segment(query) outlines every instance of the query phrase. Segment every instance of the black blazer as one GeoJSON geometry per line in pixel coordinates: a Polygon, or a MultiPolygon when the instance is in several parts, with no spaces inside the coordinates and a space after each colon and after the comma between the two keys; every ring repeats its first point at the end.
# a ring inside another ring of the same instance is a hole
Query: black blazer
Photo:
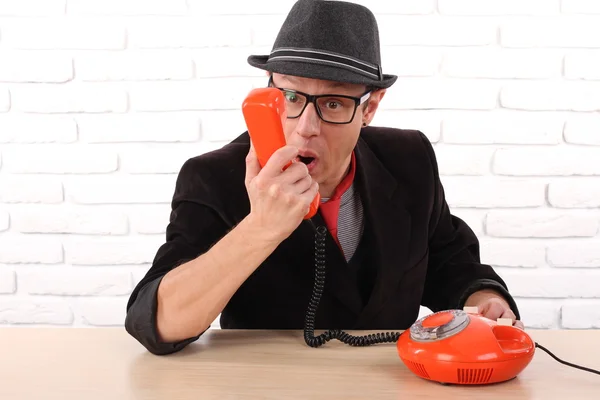
{"type": "MultiPolygon", "coordinates": [[[[428,139],[419,131],[372,127],[363,128],[355,150],[357,166],[355,181],[363,203],[366,228],[361,261],[363,270],[371,271],[373,282],[370,297],[363,301],[356,268],[348,264],[329,234],[326,244],[326,281],[316,318],[316,329],[341,329],[398,330],[407,329],[416,320],[421,305],[435,311],[462,307],[467,297],[476,290],[492,287],[505,297],[519,319],[519,311],[504,282],[489,265],[480,263],[478,240],[472,230],[460,219],[451,214],[445,199],[434,151],[428,139]]],[[[249,149],[249,137],[246,132],[222,148],[187,160],[178,175],[165,242],[158,250],[152,266],[133,291],[127,305],[125,329],[153,354],[166,354],[176,352],[197,339],[200,335],[175,343],[162,343],[156,338],[156,293],[161,279],[171,269],[205,252],[249,213],[249,203],[244,183],[246,155],[249,149]]],[[[304,221],[241,286],[221,313],[220,324],[223,329],[303,329],[305,314],[314,283],[314,230],[304,221]]],[[[319,214],[312,219],[318,224],[323,221],[319,214]]]]}

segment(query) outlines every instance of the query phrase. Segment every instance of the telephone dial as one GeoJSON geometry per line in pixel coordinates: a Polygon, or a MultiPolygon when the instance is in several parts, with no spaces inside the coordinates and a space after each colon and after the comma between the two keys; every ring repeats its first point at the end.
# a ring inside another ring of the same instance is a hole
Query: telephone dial
{"type": "MultiPolygon", "coordinates": [[[[538,348],[546,352],[560,363],[600,375],[599,371],[562,361],[545,348],[537,343],[524,331],[501,319],[495,321],[478,314],[476,309],[446,310],[437,312],[417,320],[409,329],[402,332],[385,332],[360,336],[351,335],[341,330],[328,330],[315,337],[314,322],[318,306],[325,284],[325,247],[326,227],[315,227],[311,219],[317,213],[320,197],[317,193],[304,220],[311,224],[315,231],[315,281],[305,318],[304,337],[306,344],[312,347],[319,347],[334,338],[352,346],[366,346],[381,343],[394,343],[399,357],[409,370],[421,378],[445,384],[478,385],[507,381],[515,377],[528,366],[538,348]]],[[[242,110],[250,138],[262,168],[274,152],[286,144],[282,121],[286,117],[285,100],[279,89],[269,87],[252,89],[242,104],[242,110]]]]}

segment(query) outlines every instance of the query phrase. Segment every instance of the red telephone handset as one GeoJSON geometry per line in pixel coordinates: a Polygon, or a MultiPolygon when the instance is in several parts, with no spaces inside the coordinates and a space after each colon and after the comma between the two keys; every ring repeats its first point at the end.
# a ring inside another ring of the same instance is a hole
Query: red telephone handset
{"type": "MultiPolygon", "coordinates": [[[[263,167],[274,152],[278,149],[286,145],[285,136],[283,130],[282,119],[286,117],[285,100],[283,95],[279,89],[270,88],[257,88],[252,90],[247,96],[242,105],[242,110],[248,130],[249,135],[251,139],[261,167],[263,167]]],[[[310,205],[310,209],[304,219],[311,219],[316,213],[320,202],[320,194],[318,192],[310,205]]],[[[284,168],[290,167],[291,161],[284,168]]]]}

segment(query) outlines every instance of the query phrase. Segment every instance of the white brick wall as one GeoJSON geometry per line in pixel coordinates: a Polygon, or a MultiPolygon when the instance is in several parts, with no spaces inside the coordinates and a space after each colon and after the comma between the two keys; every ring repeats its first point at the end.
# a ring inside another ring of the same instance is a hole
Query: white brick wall
{"type": "MultiPolygon", "coordinates": [[[[128,296],[149,267],[164,236],[176,174],[187,158],[215,149],[245,130],[239,107],[248,90],[265,84],[265,73],[246,64],[247,55],[267,52],[293,0],[244,2],[192,0],[22,0],[0,2],[0,324],[88,326],[122,325],[128,296]]],[[[541,328],[600,328],[600,18],[600,1],[588,0],[358,0],[377,13],[383,47],[383,71],[400,75],[397,83],[387,94],[374,124],[422,130],[435,145],[448,201],[455,214],[464,219],[481,239],[482,260],[494,266],[518,298],[526,326],[541,328]]]]}

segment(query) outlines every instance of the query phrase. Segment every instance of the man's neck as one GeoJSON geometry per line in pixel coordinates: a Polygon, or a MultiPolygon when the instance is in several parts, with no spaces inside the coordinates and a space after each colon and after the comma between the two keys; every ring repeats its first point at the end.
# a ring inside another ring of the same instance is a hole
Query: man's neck
{"type": "Polygon", "coordinates": [[[338,186],[347,175],[350,171],[351,165],[351,154],[344,164],[344,166],[337,175],[333,178],[319,185],[319,191],[322,198],[331,198],[335,192],[335,191],[338,186]]]}

